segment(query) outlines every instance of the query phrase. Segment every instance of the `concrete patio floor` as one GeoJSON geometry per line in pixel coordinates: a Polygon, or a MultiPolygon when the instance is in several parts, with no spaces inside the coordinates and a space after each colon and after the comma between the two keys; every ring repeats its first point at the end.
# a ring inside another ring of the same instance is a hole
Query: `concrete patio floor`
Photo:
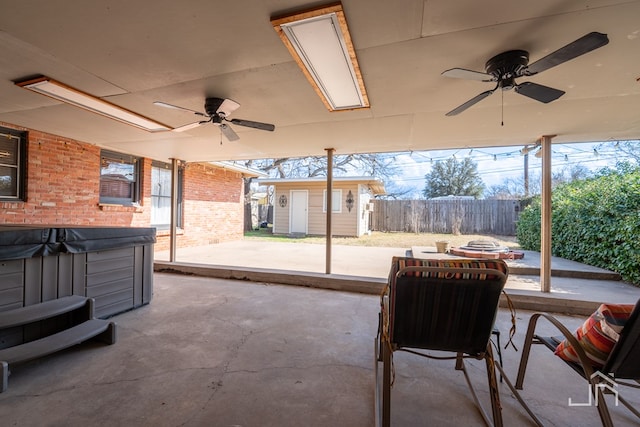
{"type": "MultiPolygon", "coordinates": [[[[150,305],[113,317],[118,325],[118,341],[112,347],[91,342],[12,369],[7,391],[0,394],[0,422],[1,426],[373,426],[374,414],[373,342],[377,329],[379,298],[373,295],[261,283],[159,273],[154,274],[154,297],[150,305]]],[[[392,392],[392,426],[470,426],[483,425],[461,373],[454,370],[454,361],[434,361],[399,352],[395,354],[396,383],[392,392]]],[[[570,407],[567,401],[587,402],[588,385],[546,349],[535,347],[532,352],[523,394],[535,413],[549,426],[600,426],[595,407],[570,407]]],[[[506,426],[532,425],[503,383],[502,388],[503,413],[506,426]]],[[[483,362],[467,361],[470,374],[480,392],[480,397],[488,406],[483,362]]],[[[609,401],[616,425],[639,425],[629,412],[609,401]]],[[[514,381],[520,354],[510,348],[503,350],[506,372],[514,381]]],[[[530,311],[517,311],[516,345],[520,350],[530,311]]],[[[500,309],[497,320],[503,346],[512,323],[508,311],[500,309]]],[[[582,317],[558,316],[572,330],[583,321],[582,317]]],[[[625,395],[633,402],[640,402],[638,389],[625,395]]]]}
{"type": "MultiPolygon", "coordinates": [[[[337,245],[332,246],[332,257],[331,274],[325,274],[326,247],[319,244],[291,243],[242,240],[205,246],[182,248],[177,251],[177,263],[168,263],[169,251],[155,252],[155,271],[178,271],[220,278],[229,278],[272,283],[299,284],[306,286],[360,292],[378,295],[387,281],[392,256],[405,256],[408,251],[423,257],[450,257],[450,255],[437,253],[435,247],[392,248],[337,245]]],[[[620,303],[635,303],[640,297],[640,289],[622,281],[613,279],[618,275],[606,270],[552,256],[551,293],[540,292],[540,253],[526,250],[524,259],[507,261],[510,271],[506,289],[512,300],[520,308],[584,315],[590,315],[601,302],[620,303]]]]}

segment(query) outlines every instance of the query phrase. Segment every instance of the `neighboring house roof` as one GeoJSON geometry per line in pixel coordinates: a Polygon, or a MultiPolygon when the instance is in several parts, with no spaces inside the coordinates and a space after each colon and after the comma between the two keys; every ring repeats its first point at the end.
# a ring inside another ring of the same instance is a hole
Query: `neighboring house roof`
{"type": "Polygon", "coordinates": [[[241,173],[245,176],[250,177],[267,177],[268,175],[261,171],[254,169],[249,168],[229,162],[221,161],[216,162],[208,162],[212,165],[220,168],[225,169],[232,171],[241,173]]]}
{"type": "Polygon", "coordinates": [[[470,196],[452,195],[448,195],[446,196],[440,196],[431,198],[428,200],[474,200],[475,198],[474,196],[470,196]]]}
{"type": "MultiPolygon", "coordinates": [[[[344,182],[356,184],[365,184],[369,186],[374,195],[381,195],[386,194],[383,182],[379,179],[374,177],[359,176],[357,177],[334,177],[332,182],[344,182]]],[[[325,177],[314,177],[312,178],[286,178],[282,179],[274,178],[260,178],[256,181],[261,185],[271,185],[288,184],[286,183],[294,184],[317,183],[326,182],[327,178],[325,177]]]]}

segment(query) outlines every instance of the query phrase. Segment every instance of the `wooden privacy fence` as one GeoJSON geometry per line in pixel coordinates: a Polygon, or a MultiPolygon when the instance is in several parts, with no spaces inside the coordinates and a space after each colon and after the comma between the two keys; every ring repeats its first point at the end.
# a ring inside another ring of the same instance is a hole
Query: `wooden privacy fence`
{"type": "Polygon", "coordinates": [[[373,231],[398,232],[472,234],[489,234],[513,236],[516,234],[516,224],[522,203],[518,200],[473,200],[453,199],[451,200],[373,200],[374,206],[372,217],[372,227],[373,231]]]}

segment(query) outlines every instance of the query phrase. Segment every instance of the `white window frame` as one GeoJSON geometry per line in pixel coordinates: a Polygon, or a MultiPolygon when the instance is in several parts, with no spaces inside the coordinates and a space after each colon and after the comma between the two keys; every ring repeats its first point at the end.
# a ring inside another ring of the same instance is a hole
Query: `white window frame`
{"type": "Polygon", "coordinates": [[[100,165],[100,190],[99,203],[104,204],[114,204],[126,206],[133,206],[140,203],[141,184],[140,180],[141,172],[141,158],[134,156],[102,149],[100,153],[101,164],[100,165]],[[110,177],[102,173],[105,168],[105,164],[119,163],[132,167],[131,177],[125,180],[123,175],[123,180],[130,188],[131,195],[127,197],[112,196],[103,192],[103,185],[108,185],[109,183],[117,180],[117,176],[110,177]]]}
{"type": "Polygon", "coordinates": [[[16,144],[6,153],[0,153],[0,165],[3,169],[15,171],[15,183],[11,179],[12,184],[8,185],[13,189],[10,193],[0,196],[0,202],[5,201],[18,201],[22,202],[26,200],[26,156],[27,152],[26,148],[27,132],[19,131],[12,129],[0,127],[0,134],[3,138],[8,140],[9,145],[16,144]],[[16,161],[6,161],[12,157],[16,161]],[[13,156],[11,152],[14,151],[13,156]]]}
{"type": "MultiPolygon", "coordinates": [[[[172,174],[171,164],[158,161],[152,161],[151,172],[151,191],[150,195],[151,201],[151,216],[150,225],[157,228],[159,230],[167,230],[170,226],[170,217],[168,222],[157,222],[157,218],[154,213],[154,209],[157,209],[158,199],[167,199],[166,194],[159,194],[158,188],[156,188],[157,183],[155,179],[155,174],[154,170],[161,170],[168,171],[172,174]]],[[[182,186],[183,188],[184,177],[183,168],[178,168],[178,179],[177,222],[177,227],[182,228],[183,224],[183,197],[182,186]]],[[[167,200],[171,200],[170,195],[167,200]]],[[[159,191],[163,193],[167,191],[159,191]]]]}
{"type": "MultiPolygon", "coordinates": [[[[333,189],[332,192],[333,197],[332,198],[332,213],[342,213],[342,189],[333,189]]],[[[325,188],[323,191],[323,213],[327,213],[327,191],[325,188]]]]}

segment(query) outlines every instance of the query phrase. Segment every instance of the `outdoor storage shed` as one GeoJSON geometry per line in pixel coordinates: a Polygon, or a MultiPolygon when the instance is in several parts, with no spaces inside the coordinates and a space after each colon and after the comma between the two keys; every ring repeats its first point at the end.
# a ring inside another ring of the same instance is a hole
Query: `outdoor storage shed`
{"type": "MultiPolygon", "coordinates": [[[[327,181],[325,176],[319,178],[291,179],[258,179],[260,185],[270,185],[274,187],[272,202],[274,206],[273,229],[274,234],[326,235],[326,197],[327,181]]],[[[335,177],[333,181],[332,212],[332,236],[353,236],[358,237],[370,231],[370,217],[373,205],[371,201],[374,196],[385,194],[384,185],[380,180],[372,177],[335,177]]]]}

